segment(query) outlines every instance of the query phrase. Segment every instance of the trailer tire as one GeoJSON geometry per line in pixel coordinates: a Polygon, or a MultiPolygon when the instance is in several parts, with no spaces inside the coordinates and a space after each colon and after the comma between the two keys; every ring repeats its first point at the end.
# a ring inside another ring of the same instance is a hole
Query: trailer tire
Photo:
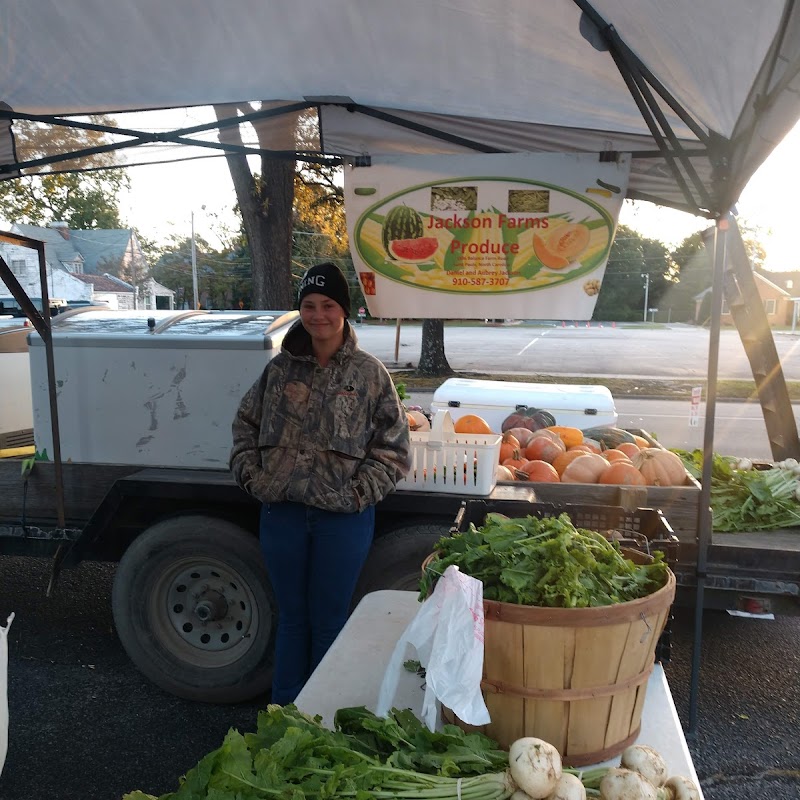
{"type": "Polygon", "coordinates": [[[422,562],[433,550],[437,541],[449,533],[451,525],[443,521],[431,520],[397,528],[376,538],[361,574],[354,597],[354,606],[366,593],[384,589],[407,590],[418,591],[422,562]]]}
{"type": "Polygon", "coordinates": [[[268,691],[271,680],[274,645],[276,607],[257,537],[229,521],[202,515],[174,517],[154,524],[134,540],[119,562],[112,589],[112,611],[119,638],[128,655],[141,672],[160,688],[185,699],[216,703],[243,702],[268,691]]]}

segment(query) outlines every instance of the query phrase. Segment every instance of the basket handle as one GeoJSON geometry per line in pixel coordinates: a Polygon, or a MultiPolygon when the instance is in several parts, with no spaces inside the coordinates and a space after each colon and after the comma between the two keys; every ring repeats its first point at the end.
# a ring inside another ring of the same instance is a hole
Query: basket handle
{"type": "Polygon", "coordinates": [[[428,447],[436,449],[441,449],[444,441],[451,438],[454,433],[454,426],[451,414],[447,409],[438,409],[435,413],[431,426],[431,429],[428,440],[428,447]]]}

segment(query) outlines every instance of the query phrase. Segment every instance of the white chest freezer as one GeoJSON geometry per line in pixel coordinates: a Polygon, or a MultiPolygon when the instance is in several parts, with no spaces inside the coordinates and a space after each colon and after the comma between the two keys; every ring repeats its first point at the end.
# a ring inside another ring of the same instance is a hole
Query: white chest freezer
{"type": "MultiPolygon", "coordinates": [[[[231,445],[231,424],[242,396],[258,378],[268,361],[278,353],[284,336],[298,312],[249,311],[223,312],[195,311],[90,311],[68,313],[53,320],[52,332],[62,460],[74,462],[217,469],[227,469],[231,445]]],[[[34,437],[37,450],[53,453],[44,343],[35,331],[29,335],[34,437]]]]}
{"type": "Polygon", "coordinates": [[[455,420],[466,414],[477,414],[487,421],[493,431],[500,432],[503,421],[516,409],[523,406],[541,408],[553,414],[557,424],[584,429],[601,426],[615,426],[618,418],[613,398],[608,388],[601,386],[513,382],[458,378],[449,378],[434,393],[431,412],[446,408],[455,420]]]}

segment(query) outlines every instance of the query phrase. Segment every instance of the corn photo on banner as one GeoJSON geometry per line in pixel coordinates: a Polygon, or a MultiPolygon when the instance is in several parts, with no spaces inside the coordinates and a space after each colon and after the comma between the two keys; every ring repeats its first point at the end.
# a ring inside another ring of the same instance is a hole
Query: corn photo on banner
{"type": "Polygon", "coordinates": [[[440,156],[389,156],[372,159],[372,166],[345,169],[345,202],[350,245],[356,271],[371,315],[392,318],[427,318],[590,319],[597,301],[628,180],[631,156],[623,153],[614,161],[601,161],[598,155],[544,154],[484,154],[440,156]]]}

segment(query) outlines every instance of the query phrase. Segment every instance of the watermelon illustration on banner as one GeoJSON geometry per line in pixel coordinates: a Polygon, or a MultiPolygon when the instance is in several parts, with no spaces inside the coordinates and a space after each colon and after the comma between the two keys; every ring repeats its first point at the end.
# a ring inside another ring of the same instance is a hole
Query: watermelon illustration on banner
{"type": "Polygon", "coordinates": [[[598,155],[543,154],[483,154],[443,156],[400,156],[373,158],[371,166],[345,169],[345,199],[351,250],[357,273],[371,315],[394,318],[459,318],[590,319],[597,301],[628,180],[631,156],[623,153],[614,160],[601,160],[598,155]]]}

